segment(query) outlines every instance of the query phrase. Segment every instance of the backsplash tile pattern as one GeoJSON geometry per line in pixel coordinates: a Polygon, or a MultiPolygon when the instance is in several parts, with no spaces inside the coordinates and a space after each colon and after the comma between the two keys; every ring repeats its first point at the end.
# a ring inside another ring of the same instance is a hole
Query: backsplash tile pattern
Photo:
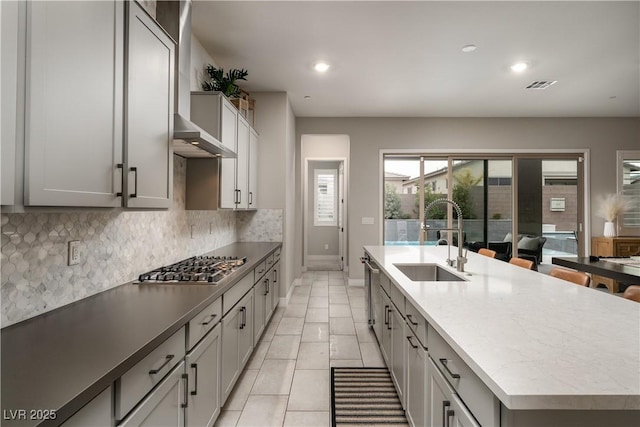
{"type": "Polygon", "coordinates": [[[186,173],[186,161],[175,155],[174,160],[174,206],[169,211],[79,210],[51,213],[1,214],[1,271],[0,294],[2,315],[0,321],[3,327],[31,317],[132,280],[145,271],[239,241],[236,226],[236,213],[231,211],[184,211],[186,173]],[[81,264],[67,267],[67,244],[69,240],[80,240],[81,264]]]}
{"type": "Polygon", "coordinates": [[[239,241],[246,241],[269,242],[283,241],[283,209],[260,209],[256,211],[237,212],[237,227],[239,235],[239,241]]]}

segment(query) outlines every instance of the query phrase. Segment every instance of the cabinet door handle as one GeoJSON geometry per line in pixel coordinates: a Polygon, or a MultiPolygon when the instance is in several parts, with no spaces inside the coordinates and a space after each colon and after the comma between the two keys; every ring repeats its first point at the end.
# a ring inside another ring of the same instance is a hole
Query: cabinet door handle
{"type": "Polygon", "coordinates": [[[406,315],[406,316],[409,321],[409,323],[413,325],[414,326],[418,326],[418,323],[413,321],[412,316],[413,315],[407,314],[406,315]]]}
{"type": "Polygon", "coordinates": [[[455,415],[455,411],[453,410],[447,410],[446,413],[446,423],[445,427],[450,427],[450,418],[451,418],[455,415]]]}
{"type": "Polygon", "coordinates": [[[184,403],[180,403],[182,408],[187,408],[188,406],[188,400],[189,396],[188,391],[188,375],[186,374],[182,374],[181,378],[185,381],[184,388],[184,403]]]}
{"type": "Polygon", "coordinates": [[[407,339],[412,348],[417,349],[418,347],[417,345],[413,344],[412,340],[412,336],[407,336],[407,339]]]}
{"type": "Polygon", "coordinates": [[[389,309],[388,311],[389,307],[388,305],[385,305],[385,311],[384,324],[387,325],[389,324],[388,315],[389,309]]]}
{"type": "Polygon", "coordinates": [[[244,313],[245,307],[241,307],[240,310],[241,317],[240,318],[240,325],[239,329],[244,329],[244,313]]]}
{"type": "Polygon", "coordinates": [[[444,401],[443,402],[442,413],[442,417],[443,427],[447,427],[445,425],[445,421],[448,425],[447,413],[447,409],[450,405],[451,404],[450,401],[446,400],[444,401]]]}
{"type": "Polygon", "coordinates": [[[133,172],[134,172],[134,192],[128,196],[131,198],[135,198],[137,197],[138,181],[138,174],[137,167],[130,167],[130,171],[133,172]]]}
{"type": "Polygon", "coordinates": [[[197,392],[198,384],[197,386],[198,380],[198,367],[197,363],[193,363],[189,366],[194,370],[194,390],[191,391],[190,394],[195,396],[196,394],[197,396],[197,392]]]}
{"type": "Polygon", "coordinates": [[[120,170],[120,176],[121,190],[120,192],[116,192],[116,196],[118,197],[122,197],[123,195],[122,189],[123,185],[123,178],[122,173],[123,175],[123,169],[124,165],[122,163],[118,163],[117,165],[116,163],[116,168],[120,170]]]}
{"type": "Polygon", "coordinates": [[[274,269],[273,272],[274,279],[273,280],[274,285],[277,281],[278,270],[274,269]]]}
{"type": "Polygon", "coordinates": [[[211,323],[217,316],[217,314],[209,314],[205,319],[209,318],[208,319],[207,321],[204,321],[200,324],[205,326],[211,323]]]}
{"type": "Polygon", "coordinates": [[[253,193],[251,192],[249,192],[249,205],[252,205],[253,203],[253,193]]]}
{"type": "Polygon", "coordinates": [[[149,372],[150,375],[154,375],[160,372],[166,365],[170,363],[170,362],[175,356],[172,354],[170,354],[166,356],[164,363],[162,363],[162,365],[156,369],[151,369],[149,372]]]}
{"type": "Polygon", "coordinates": [[[451,371],[448,366],[448,360],[444,358],[440,358],[439,360],[440,362],[443,366],[446,371],[452,378],[456,379],[460,379],[460,375],[451,371]]]}
{"type": "Polygon", "coordinates": [[[265,284],[266,291],[264,295],[265,295],[265,296],[269,294],[269,285],[270,287],[269,280],[267,279],[265,279],[263,283],[265,284]]]}

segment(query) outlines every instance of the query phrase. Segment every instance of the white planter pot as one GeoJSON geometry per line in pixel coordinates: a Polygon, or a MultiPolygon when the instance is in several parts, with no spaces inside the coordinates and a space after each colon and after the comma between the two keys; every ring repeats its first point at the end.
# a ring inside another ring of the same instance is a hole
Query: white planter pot
{"type": "Polygon", "coordinates": [[[604,227],[604,237],[616,237],[616,230],[614,222],[605,222],[604,227]]]}

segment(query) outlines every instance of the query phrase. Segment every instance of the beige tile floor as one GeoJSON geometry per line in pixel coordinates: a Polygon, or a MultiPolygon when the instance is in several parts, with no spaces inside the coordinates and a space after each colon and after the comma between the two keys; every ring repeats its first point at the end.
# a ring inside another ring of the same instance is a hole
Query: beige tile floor
{"type": "Polygon", "coordinates": [[[224,406],[215,426],[279,426],[313,427],[330,426],[330,366],[384,366],[374,335],[366,323],[364,287],[348,287],[341,271],[310,271],[303,274],[300,286],[295,287],[288,306],[278,308],[239,380],[224,406]]]}

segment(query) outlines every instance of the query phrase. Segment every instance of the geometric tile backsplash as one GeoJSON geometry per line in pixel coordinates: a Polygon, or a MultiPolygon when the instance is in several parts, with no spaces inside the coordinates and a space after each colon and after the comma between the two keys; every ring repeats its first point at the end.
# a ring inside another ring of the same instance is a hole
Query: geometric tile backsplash
{"type": "Polygon", "coordinates": [[[282,241],[282,210],[275,209],[238,213],[231,211],[188,211],[184,210],[186,160],[174,155],[174,204],[168,211],[130,211],[121,209],[99,210],[82,209],[50,213],[1,214],[1,279],[0,290],[1,312],[0,324],[4,327],[135,279],[140,273],[239,241],[282,241]],[[67,248],[69,240],[79,240],[81,263],[73,266],[67,266],[67,248]]]}

